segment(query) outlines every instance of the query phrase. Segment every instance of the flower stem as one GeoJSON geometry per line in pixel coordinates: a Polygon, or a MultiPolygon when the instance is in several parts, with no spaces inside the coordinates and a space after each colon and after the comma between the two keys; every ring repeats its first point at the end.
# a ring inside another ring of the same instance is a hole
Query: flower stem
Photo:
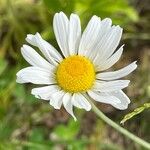
{"type": "Polygon", "coordinates": [[[105,122],[121,133],[135,142],[144,147],[148,149],[149,150],[150,150],[150,143],[147,142],[131,133],[127,130],[116,123],[110,119],[102,112],[97,108],[93,102],[92,103],[90,99],[89,102],[91,103],[93,111],[99,116],[97,117],[99,117],[105,122]]]}

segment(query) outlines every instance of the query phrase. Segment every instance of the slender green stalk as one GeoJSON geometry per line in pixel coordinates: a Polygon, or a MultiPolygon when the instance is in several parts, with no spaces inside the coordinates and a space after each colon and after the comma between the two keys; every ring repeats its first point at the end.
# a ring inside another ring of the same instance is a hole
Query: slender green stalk
{"type": "Polygon", "coordinates": [[[93,111],[99,116],[97,117],[99,117],[105,122],[121,133],[132,140],[133,141],[146,148],[149,150],[150,150],[150,143],[147,142],[131,133],[127,130],[122,127],[110,119],[102,112],[95,106],[93,102],[89,99],[90,104],[91,103],[93,111]]]}

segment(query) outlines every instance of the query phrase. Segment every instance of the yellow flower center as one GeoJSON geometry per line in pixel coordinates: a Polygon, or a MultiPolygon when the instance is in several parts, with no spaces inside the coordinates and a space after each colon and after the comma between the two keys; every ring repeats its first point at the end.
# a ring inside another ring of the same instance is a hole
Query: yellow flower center
{"type": "Polygon", "coordinates": [[[94,82],[95,78],[95,72],[94,67],[90,60],[82,56],[74,55],[76,56],[71,56],[63,60],[59,65],[56,72],[56,79],[58,83],[59,86],[64,90],[68,92],[74,93],[78,92],[82,92],[87,90],[91,88],[94,82]]]}

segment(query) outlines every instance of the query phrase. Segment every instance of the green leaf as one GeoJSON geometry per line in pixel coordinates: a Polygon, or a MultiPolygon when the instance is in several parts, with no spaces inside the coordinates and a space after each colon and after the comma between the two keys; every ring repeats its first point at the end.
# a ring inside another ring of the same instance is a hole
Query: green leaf
{"type": "Polygon", "coordinates": [[[150,108],[150,103],[145,103],[144,105],[138,108],[137,108],[132,112],[126,115],[125,116],[121,121],[120,123],[123,124],[128,120],[137,115],[144,111],[146,109],[150,108]]]}
{"type": "Polygon", "coordinates": [[[31,141],[39,142],[44,141],[44,132],[45,134],[44,129],[40,128],[34,128],[32,131],[30,136],[29,139],[31,141]]]}
{"type": "Polygon", "coordinates": [[[88,141],[84,141],[84,139],[82,138],[78,139],[75,139],[70,142],[69,141],[69,145],[67,142],[67,149],[70,150],[86,150],[86,147],[88,143],[88,141]]]}
{"type": "Polygon", "coordinates": [[[114,144],[116,143],[112,143],[106,142],[108,143],[101,142],[103,143],[100,143],[99,147],[100,145],[100,149],[105,150],[122,150],[122,148],[118,145],[114,144]]]}
{"type": "Polygon", "coordinates": [[[63,140],[70,140],[74,139],[77,134],[79,130],[79,122],[75,122],[74,120],[70,120],[67,126],[65,125],[59,125],[55,128],[53,133],[57,135],[57,136],[63,140]]]}
{"type": "Polygon", "coordinates": [[[0,58],[0,75],[1,75],[7,66],[7,62],[3,59],[0,58]]]}
{"type": "Polygon", "coordinates": [[[48,144],[44,143],[46,142],[44,135],[46,134],[46,130],[42,129],[44,128],[37,127],[33,129],[29,137],[27,138],[29,139],[28,144],[24,147],[26,147],[30,150],[39,150],[43,149],[48,150],[48,146],[49,148],[48,144]],[[36,144],[37,143],[39,144],[36,144]]]}
{"type": "Polygon", "coordinates": [[[56,1],[51,0],[53,1],[49,0],[43,0],[46,6],[49,8],[53,9],[55,11],[59,11],[57,10],[61,9],[61,4],[59,0],[54,0],[56,1]]]}
{"type": "Polygon", "coordinates": [[[44,3],[48,9],[48,10],[53,12],[54,13],[61,11],[62,11],[69,14],[74,11],[74,7],[75,1],[73,0],[54,0],[56,1],[52,0],[43,0],[44,3]]]}

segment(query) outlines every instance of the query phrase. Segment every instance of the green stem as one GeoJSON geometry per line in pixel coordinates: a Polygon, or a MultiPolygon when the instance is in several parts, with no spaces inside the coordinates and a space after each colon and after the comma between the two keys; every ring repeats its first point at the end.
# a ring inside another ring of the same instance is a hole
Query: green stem
{"type": "Polygon", "coordinates": [[[89,101],[92,106],[93,111],[99,116],[97,117],[99,117],[105,122],[121,133],[135,142],[144,147],[148,149],[149,150],[150,150],[150,143],[147,142],[138,137],[131,133],[127,130],[120,126],[116,123],[110,119],[102,112],[95,106],[91,100],[89,100],[89,101]]]}

